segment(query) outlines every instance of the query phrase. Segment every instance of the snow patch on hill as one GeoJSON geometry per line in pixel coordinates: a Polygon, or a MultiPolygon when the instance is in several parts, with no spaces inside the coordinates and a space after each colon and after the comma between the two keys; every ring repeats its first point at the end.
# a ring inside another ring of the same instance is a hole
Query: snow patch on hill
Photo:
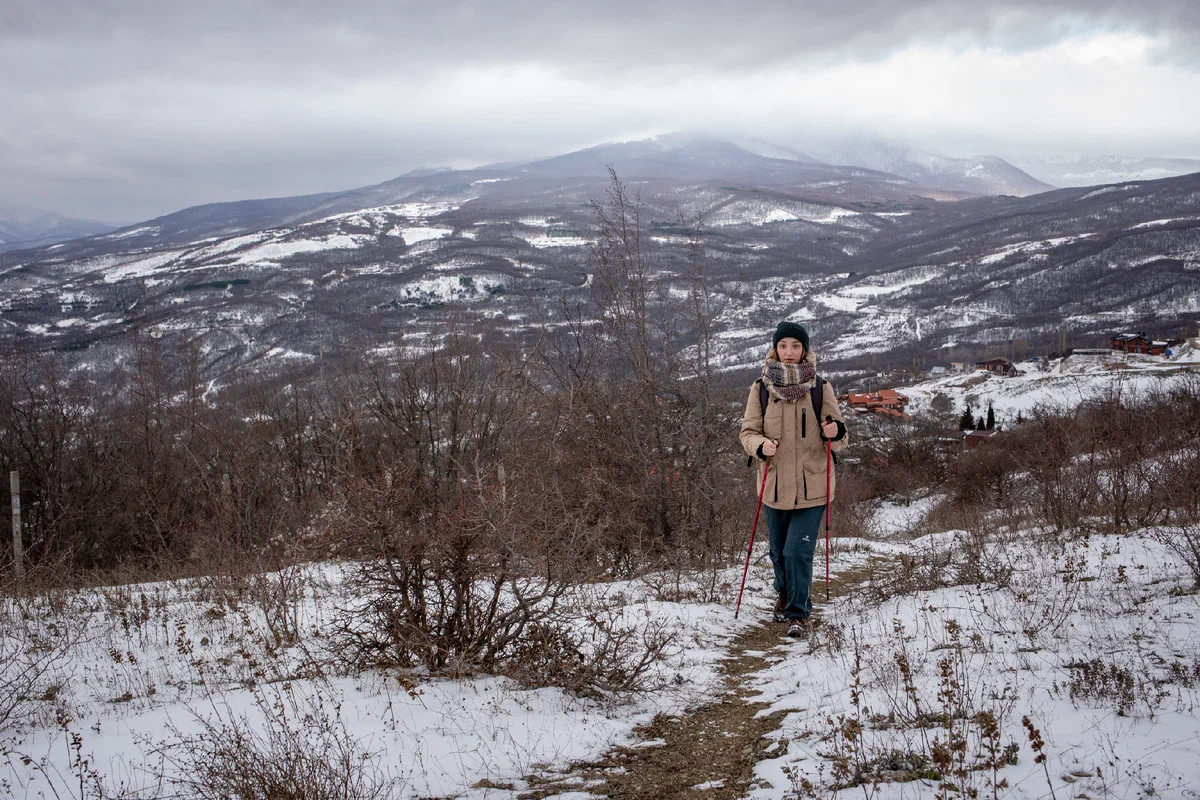
{"type": "Polygon", "coordinates": [[[531,246],[537,248],[576,247],[591,245],[594,241],[587,238],[576,236],[560,236],[539,235],[535,236],[522,236],[531,246]]]}
{"type": "Polygon", "coordinates": [[[108,240],[119,240],[141,235],[157,235],[161,230],[160,226],[141,226],[130,230],[113,233],[101,236],[96,238],[108,240]]]}
{"type": "Polygon", "coordinates": [[[800,221],[818,224],[837,224],[851,218],[862,216],[859,212],[835,206],[808,203],[768,202],[752,200],[736,200],[721,207],[712,213],[705,221],[710,226],[717,227],[738,226],[743,225],[758,226],[781,222],[800,221]]]}
{"type": "Polygon", "coordinates": [[[374,237],[355,235],[335,234],[326,237],[273,242],[257,246],[241,254],[235,264],[258,264],[273,263],[297,254],[342,249],[357,249],[374,237]]]}
{"type": "Polygon", "coordinates": [[[147,276],[164,267],[171,265],[183,252],[178,250],[159,253],[143,258],[132,260],[117,267],[106,270],[104,274],[104,282],[113,283],[130,278],[147,276]]]}
{"type": "Polygon", "coordinates": [[[1016,362],[1015,366],[1025,374],[1006,378],[983,371],[953,373],[933,379],[894,387],[911,398],[908,410],[914,412],[928,410],[934,397],[940,395],[950,400],[957,415],[969,404],[977,412],[991,403],[1000,423],[1011,425],[1019,414],[1026,416],[1039,405],[1064,405],[1072,407],[1092,398],[1117,394],[1129,397],[1152,390],[1165,388],[1175,381],[1185,380],[1184,370],[1200,370],[1200,352],[1185,345],[1174,359],[1145,356],[1127,356],[1115,352],[1109,356],[1074,355],[1065,360],[1016,362]]]}
{"type": "Polygon", "coordinates": [[[406,227],[396,226],[386,233],[390,236],[400,236],[406,245],[410,246],[419,242],[447,237],[453,233],[453,228],[429,227],[422,226],[414,227],[406,227]]]}
{"type": "Polygon", "coordinates": [[[475,273],[467,275],[441,275],[423,278],[405,284],[400,290],[400,294],[403,298],[424,304],[475,301],[503,290],[509,282],[508,276],[496,273],[490,274],[475,273]]]}
{"type": "Polygon", "coordinates": [[[1178,217],[1147,221],[1130,226],[1129,230],[1140,229],[1153,228],[1181,222],[1196,222],[1200,221],[1200,217],[1192,216],[1178,217]]]}
{"type": "Polygon", "coordinates": [[[871,282],[865,282],[840,290],[841,295],[851,297],[863,297],[867,298],[896,293],[912,287],[924,284],[943,276],[949,270],[939,267],[919,267],[905,270],[880,276],[871,282]]]}
{"type": "Polygon", "coordinates": [[[1006,246],[989,255],[983,257],[978,260],[978,264],[985,265],[996,264],[1017,253],[1036,253],[1096,235],[1089,233],[1070,236],[1057,237],[1043,240],[1021,242],[1006,246]]]}

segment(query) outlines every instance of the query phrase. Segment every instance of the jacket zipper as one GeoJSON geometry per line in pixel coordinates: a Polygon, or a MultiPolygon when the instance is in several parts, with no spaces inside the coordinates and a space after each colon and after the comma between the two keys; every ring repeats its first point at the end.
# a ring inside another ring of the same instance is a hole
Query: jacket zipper
{"type": "Polygon", "coordinates": [[[806,438],[806,409],[802,409],[802,424],[801,428],[802,432],[802,438],[806,438]]]}

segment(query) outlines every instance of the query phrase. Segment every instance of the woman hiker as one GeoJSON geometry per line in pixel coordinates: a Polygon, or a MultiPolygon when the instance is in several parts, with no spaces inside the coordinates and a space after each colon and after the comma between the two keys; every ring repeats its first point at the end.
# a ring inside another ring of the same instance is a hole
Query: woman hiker
{"type": "MultiPolygon", "coordinates": [[[[777,600],[773,619],[789,622],[788,636],[805,636],[812,611],[811,588],[815,547],[826,506],[827,466],[826,441],[830,441],[833,453],[842,450],[847,443],[846,428],[831,384],[816,376],[816,359],[809,347],[809,334],[801,324],[784,320],[777,327],[759,379],[751,387],[739,436],[747,454],[758,461],[758,476],[754,489],[762,487],[777,600]],[[770,468],[763,488],[762,470],[770,468]],[[821,397],[815,404],[814,385],[821,397]],[[818,403],[822,420],[816,418],[818,403]]],[[[828,475],[831,501],[836,475],[828,475]]]]}

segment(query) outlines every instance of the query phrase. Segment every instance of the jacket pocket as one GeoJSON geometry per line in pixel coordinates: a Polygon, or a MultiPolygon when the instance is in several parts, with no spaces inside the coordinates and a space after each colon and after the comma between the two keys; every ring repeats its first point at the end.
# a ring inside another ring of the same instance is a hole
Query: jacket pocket
{"type": "Polygon", "coordinates": [[[810,500],[817,499],[825,500],[826,496],[826,483],[827,475],[824,463],[817,466],[806,464],[803,467],[804,498],[810,500]]]}

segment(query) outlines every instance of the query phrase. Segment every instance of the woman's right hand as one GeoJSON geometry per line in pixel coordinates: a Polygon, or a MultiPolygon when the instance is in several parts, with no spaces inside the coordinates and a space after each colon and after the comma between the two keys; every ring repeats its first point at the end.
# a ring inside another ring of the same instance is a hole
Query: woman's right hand
{"type": "Polygon", "coordinates": [[[762,444],[762,450],[764,455],[769,457],[775,455],[777,448],[777,442],[769,439],[762,444]]]}

